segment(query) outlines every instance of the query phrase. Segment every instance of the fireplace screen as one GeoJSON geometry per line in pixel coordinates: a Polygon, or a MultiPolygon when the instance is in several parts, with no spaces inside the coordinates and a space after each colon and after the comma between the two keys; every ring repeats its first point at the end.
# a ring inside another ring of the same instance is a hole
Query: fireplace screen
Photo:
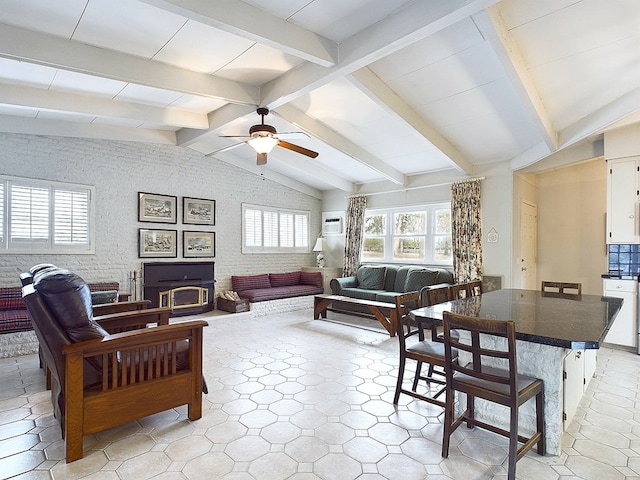
{"type": "Polygon", "coordinates": [[[169,307],[173,310],[187,308],[199,307],[207,304],[209,300],[208,297],[208,289],[194,286],[186,286],[163,291],[159,293],[159,307],[169,307]]]}

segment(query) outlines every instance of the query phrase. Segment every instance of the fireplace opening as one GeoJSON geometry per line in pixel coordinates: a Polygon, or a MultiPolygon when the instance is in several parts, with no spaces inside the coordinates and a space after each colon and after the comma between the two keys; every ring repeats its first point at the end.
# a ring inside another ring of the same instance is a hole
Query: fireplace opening
{"type": "Polygon", "coordinates": [[[143,290],[144,298],[151,301],[151,307],[171,307],[172,316],[189,315],[208,311],[213,309],[214,290],[214,262],[204,261],[202,262],[157,262],[143,263],[142,267],[143,275],[143,290]]]}

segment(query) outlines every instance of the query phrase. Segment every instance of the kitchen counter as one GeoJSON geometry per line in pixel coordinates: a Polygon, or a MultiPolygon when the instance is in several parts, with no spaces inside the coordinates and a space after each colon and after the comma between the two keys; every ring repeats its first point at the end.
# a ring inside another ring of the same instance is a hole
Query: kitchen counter
{"type": "Polygon", "coordinates": [[[516,339],[545,345],[575,349],[596,349],[600,347],[606,335],[623,303],[621,298],[607,297],[596,295],[567,295],[531,290],[501,289],[462,301],[453,301],[419,309],[412,312],[413,317],[428,317],[441,322],[443,311],[486,318],[513,320],[516,322],[516,339]]]}
{"type": "MultiPolygon", "coordinates": [[[[424,324],[441,324],[444,311],[490,319],[513,320],[516,324],[518,373],[543,379],[545,392],[545,421],[547,452],[554,455],[560,454],[562,433],[564,426],[565,403],[577,405],[583,394],[583,389],[564,389],[565,358],[594,358],[623,304],[623,299],[614,297],[594,295],[566,295],[530,290],[503,289],[485,293],[479,296],[456,300],[411,311],[411,316],[424,324]]],[[[508,418],[501,406],[480,403],[476,411],[477,416],[507,428],[508,418]]],[[[535,422],[532,402],[527,402],[520,411],[520,425],[525,432],[534,432],[535,422]]],[[[487,346],[501,344],[502,339],[486,338],[487,346]]],[[[577,383],[582,387],[588,381],[581,372],[577,383]]],[[[471,361],[461,355],[461,361],[471,361]]]]}

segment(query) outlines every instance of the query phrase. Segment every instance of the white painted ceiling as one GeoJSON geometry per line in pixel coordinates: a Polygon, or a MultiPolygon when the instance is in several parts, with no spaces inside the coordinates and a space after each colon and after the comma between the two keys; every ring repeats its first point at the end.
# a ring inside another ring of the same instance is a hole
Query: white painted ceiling
{"type": "Polygon", "coordinates": [[[0,10],[0,131],[174,144],[202,153],[203,168],[215,157],[317,196],[333,188],[352,193],[371,188],[408,187],[431,176],[456,178],[475,174],[495,162],[509,162],[513,170],[537,165],[561,151],[565,162],[584,160],[582,146],[597,143],[605,130],[640,121],[640,0],[214,0],[2,0],[0,10]],[[264,167],[256,167],[255,152],[246,144],[207,156],[242,139],[223,138],[219,135],[246,135],[250,126],[259,122],[256,106],[272,109],[265,121],[281,132],[304,132],[286,140],[320,153],[315,160],[276,146],[264,167]]]}

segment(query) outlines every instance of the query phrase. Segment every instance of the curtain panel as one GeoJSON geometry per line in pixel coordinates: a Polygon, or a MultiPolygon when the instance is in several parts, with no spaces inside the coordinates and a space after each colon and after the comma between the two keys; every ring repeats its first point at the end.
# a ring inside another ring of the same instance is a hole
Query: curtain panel
{"type": "Polygon", "coordinates": [[[366,206],[366,197],[361,195],[357,196],[349,197],[347,205],[346,218],[345,245],[343,269],[343,277],[354,276],[360,263],[360,258],[362,242],[364,218],[366,206]]]}
{"type": "Polygon", "coordinates": [[[482,278],[482,239],[480,193],[480,179],[453,183],[451,189],[451,196],[453,260],[453,268],[454,280],[458,283],[465,282],[482,278]]]}

